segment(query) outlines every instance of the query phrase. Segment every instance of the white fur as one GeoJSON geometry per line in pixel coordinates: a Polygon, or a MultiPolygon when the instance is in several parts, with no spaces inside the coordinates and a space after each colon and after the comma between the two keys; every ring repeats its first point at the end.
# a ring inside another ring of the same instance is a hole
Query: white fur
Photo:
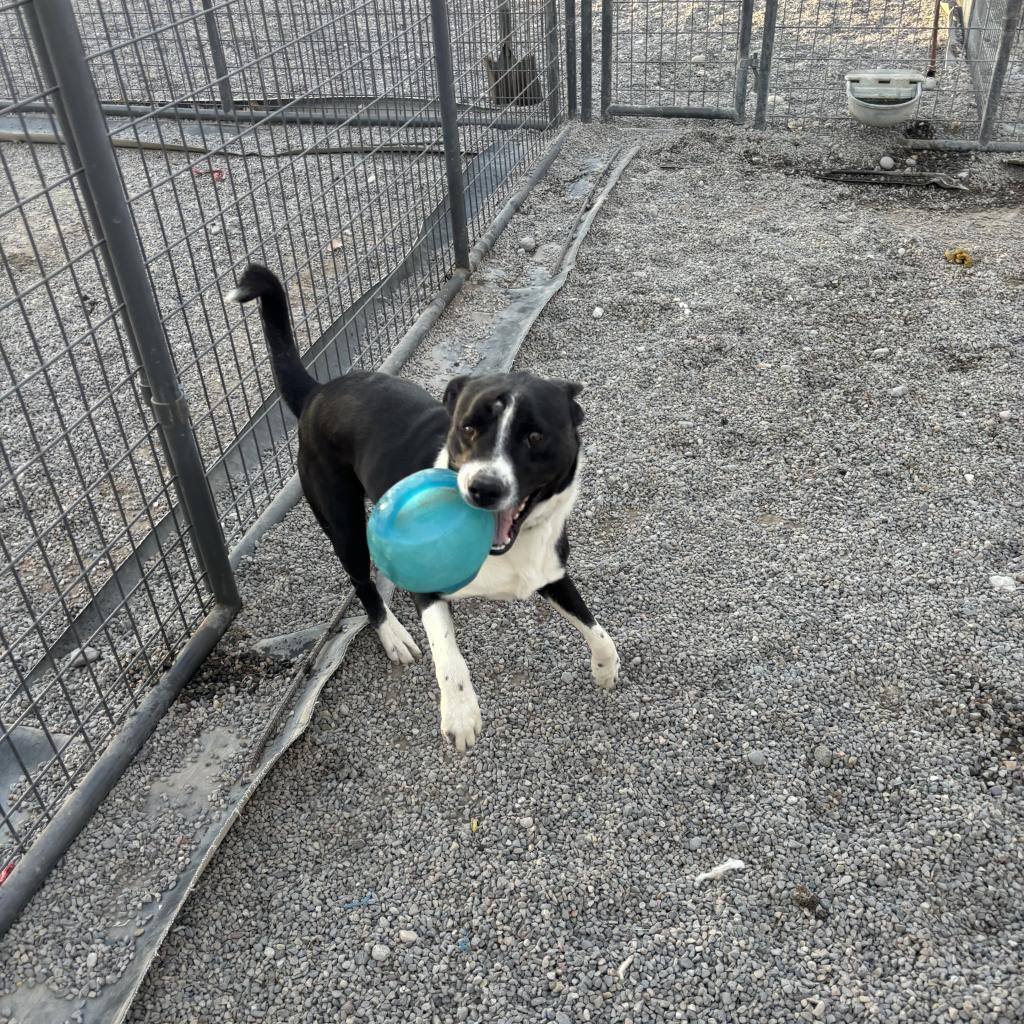
{"type": "Polygon", "coordinates": [[[580,632],[588,644],[591,652],[591,672],[596,683],[601,689],[610,690],[616,686],[620,667],[620,660],[614,642],[604,629],[596,622],[591,628],[554,602],[550,602],[557,611],[580,632]]]}
{"type": "Polygon", "coordinates": [[[440,692],[441,732],[452,739],[458,751],[462,752],[474,745],[482,730],[482,722],[477,699],[465,661],[457,645],[450,608],[446,601],[436,601],[424,610],[422,620],[429,643],[440,692]]]}
{"type": "Polygon", "coordinates": [[[478,476],[493,477],[501,481],[507,493],[504,508],[513,508],[518,504],[519,498],[518,487],[513,465],[508,452],[511,429],[516,401],[513,396],[503,411],[499,422],[494,446],[489,459],[475,459],[467,462],[458,470],[458,485],[465,501],[470,502],[470,487],[478,476]]]}
{"type": "Polygon", "coordinates": [[[376,631],[382,646],[389,659],[396,664],[411,664],[422,656],[420,650],[405,628],[389,607],[385,606],[385,619],[376,631]]]}
{"type": "Polygon", "coordinates": [[[224,294],[224,302],[241,302],[240,290],[236,287],[231,289],[224,294]]]}

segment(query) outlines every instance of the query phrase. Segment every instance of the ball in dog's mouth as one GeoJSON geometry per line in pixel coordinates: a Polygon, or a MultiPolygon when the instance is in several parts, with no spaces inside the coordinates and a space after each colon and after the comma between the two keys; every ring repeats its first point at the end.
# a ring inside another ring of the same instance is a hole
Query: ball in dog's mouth
{"type": "Polygon", "coordinates": [[[495,529],[490,554],[499,555],[508,551],[514,543],[522,524],[532,507],[536,494],[531,494],[516,507],[495,513],[495,529]]]}

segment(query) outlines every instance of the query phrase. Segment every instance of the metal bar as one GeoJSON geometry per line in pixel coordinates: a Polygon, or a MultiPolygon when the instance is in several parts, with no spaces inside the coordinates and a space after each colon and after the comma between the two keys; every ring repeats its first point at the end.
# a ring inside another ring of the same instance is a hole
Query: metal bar
{"type": "Polygon", "coordinates": [[[546,82],[548,113],[548,127],[556,127],[560,120],[559,86],[561,78],[559,64],[558,29],[558,0],[545,0],[544,9],[546,82]]]}
{"type": "Polygon", "coordinates": [[[734,100],[735,106],[735,120],[738,125],[744,123],[746,115],[746,98],[750,64],[750,45],[752,32],[753,0],[741,0],[741,5],[734,100]]]}
{"type": "Polygon", "coordinates": [[[217,605],[207,616],[182,650],[172,666],[148,693],[133,716],[125,722],[115,737],[37,838],[0,888],[0,938],[4,935],[116,783],[180,692],[221,638],[236,614],[238,607],[217,605]]]}
{"type": "MultiPolygon", "coordinates": [[[[439,114],[417,114],[405,111],[428,109],[437,106],[430,101],[397,103],[390,99],[368,100],[365,108],[354,108],[339,104],[296,101],[277,107],[250,105],[245,109],[235,108],[229,122],[267,124],[282,122],[292,124],[335,125],[350,127],[399,127],[418,128],[441,127],[442,121],[439,114]]],[[[156,106],[136,104],[100,103],[100,110],[109,117],[225,122],[224,112],[216,107],[166,105],[156,106]]],[[[490,116],[485,108],[474,105],[459,105],[461,124],[516,131],[524,128],[542,130],[547,127],[545,121],[539,118],[516,119],[490,116]]],[[[51,108],[44,102],[18,103],[11,99],[0,98],[0,108],[11,106],[27,113],[49,113],[51,108]]]]}
{"type": "Polygon", "coordinates": [[[601,22],[601,115],[603,120],[609,117],[609,109],[611,105],[612,73],[612,53],[613,9],[614,0],[604,0],[602,5],[601,22]]]}
{"type": "Polygon", "coordinates": [[[989,142],[984,145],[977,140],[944,139],[921,140],[901,139],[901,145],[910,149],[922,151],[971,152],[991,152],[1014,153],[1024,152],[1024,141],[1003,141],[989,142]]]}
{"type": "Polygon", "coordinates": [[[455,93],[450,31],[446,0],[430,0],[433,43],[445,158],[445,165],[454,251],[456,268],[469,268],[469,240],[461,149],[455,93]]]}
{"type": "Polygon", "coordinates": [[[202,0],[207,37],[211,57],[217,77],[217,84],[223,110],[228,113],[234,112],[234,104],[229,76],[213,4],[213,0],[202,0]]]}
{"type": "Polygon", "coordinates": [[[94,216],[97,235],[103,239],[102,254],[123,299],[127,331],[149,390],[147,395],[171,460],[179,495],[189,521],[191,539],[215,599],[223,605],[238,606],[240,601],[220,523],[202,461],[149,278],[115,156],[108,135],[70,0],[38,0],[31,6],[35,16],[30,21],[38,46],[47,51],[54,86],[62,97],[58,112],[64,137],[73,140],[80,162],[83,185],[91,197],[90,213],[94,216]]]}
{"type": "Polygon", "coordinates": [[[576,11],[575,0],[565,0],[564,14],[565,20],[566,87],[567,101],[567,114],[570,119],[575,118],[578,112],[577,95],[577,49],[576,26],[576,11]]]}
{"type": "Polygon", "coordinates": [[[581,0],[580,17],[580,98],[581,121],[586,124],[592,121],[592,76],[593,54],[593,11],[592,0],[581,0]]]}
{"type": "Polygon", "coordinates": [[[613,103],[607,109],[607,116],[634,116],[645,117],[715,119],[735,120],[736,113],[733,108],[703,107],[653,106],[622,104],[613,103]]]}
{"type": "Polygon", "coordinates": [[[755,112],[753,127],[759,129],[764,128],[766,119],[769,83],[778,10],[778,0],[766,0],[757,79],[757,90],[755,112]]]}
{"type": "Polygon", "coordinates": [[[1007,0],[998,49],[992,71],[979,134],[979,143],[984,146],[990,142],[997,122],[998,110],[1005,78],[1020,18],[1023,0],[1007,0]]]}

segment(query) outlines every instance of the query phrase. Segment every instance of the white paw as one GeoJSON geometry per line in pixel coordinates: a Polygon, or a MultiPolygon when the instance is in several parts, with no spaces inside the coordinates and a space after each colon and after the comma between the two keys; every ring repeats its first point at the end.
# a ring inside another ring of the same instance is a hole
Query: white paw
{"type": "Polygon", "coordinates": [[[620,661],[615,645],[611,638],[604,634],[595,645],[592,654],[591,669],[594,680],[599,687],[606,690],[614,689],[618,680],[620,661]]]}
{"type": "Polygon", "coordinates": [[[447,696],[442,692],[440,703],[441,729],[442,734],[450,738],[459,752],[463,752],[472,747],[479,736],[482,728],[482,721],[477,699],[472,687],[467,680],[463,690],[447,696]]]}
{"type": "Polygon", "coordinates": [[[384,621],[376,631],[382,646],[387,656],[393,663],[406,665],[412,663],[421,657],[421,652],[405,628],[390,609],[385,608],[386,617],[384,621]]]}

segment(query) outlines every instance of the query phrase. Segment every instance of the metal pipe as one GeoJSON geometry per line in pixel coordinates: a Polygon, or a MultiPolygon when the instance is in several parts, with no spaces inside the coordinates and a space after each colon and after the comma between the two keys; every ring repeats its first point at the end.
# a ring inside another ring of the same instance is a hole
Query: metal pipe
{"type": "Polygon", "coordinates": [[[116,160],[69,0],[35,0],[33,23],[48,54],[53,82],[61,97],[59,112],[64,138],[72,139],[80,161],[82,180],[91,197],[97,235],[103,239],[102,254],[123,298],[126,325],[149,391],[149,403],[162,434],[177,482],[177,489],[191,529],[189,533],[214,598],[222,604],[234,607],[241,605],[218,514],[208,482],[155,298],[116,160]]]}
{"type": "Polygon", "coordinates": [[[744,123],[746,115],[746,99],[750,62],[750,45],[752,32],[753,0],[741,0],[739,35],[737,51],[736,79],[734,96],[735,120],[738,125],[744,123]]]}
{"type": "Polygon", "coordinates": [[[560,79],[558,36],[558,0],[545,0],[544,9],[546,82],[548,114],[548,127],[555,127],[560,121],[559,89],[560,79]]]}
{"type": "Polygon", "coordinates": [[[768,93],[779,0],[765,0],[764,21],[759,60],[755,113],[753,127],[759,129],[764,128],[766,121],[768,93]]]}
{"type": "Polygon", "coordinates": [[[990,142],[997,122],[998,110],[1005,78],[1020,18],[1023,0],[1007,0],[999,44],[992,72],[978,139],[979,143],[984,146],[990,142]]]}
{"type": "MultiPolygon", "coordinates": [[[[519,188],[510,197],[489,227],[471,249],[468,270],[458,268],[435,294],[432,300],[406,332],[379,368],[379,372],[397,374],[422,342],[445,310],[489,252],[533,188],[550,167],[562,149],[570,131],[568,127],[562,130],[519,188]]],[[[291,476],[268,507],[250,527],[231,552],[230,559],[234,568],[254,550],[264,535],[282,520],[303,495],[297,472],[291,476]]]]}
{"type": "Polygon", "coordinates": [[[469,268],[469,239],[465,199],[465,188],[453,73],[450,30],[447,9],[447,0],[430,0],[432,31],[439,104],[441,116],[450,216],[456,267],[469,268]]]}
{"type": "Polygon", "coordinates": [[[601,19],[601,113],[602,119],[608,119],[611,103],[612,79],[612,40],[613,22],[612,11],[614,0],[603,0],[601,19]]]}
{"type": "Polygon", "coordinates": [[[581,0],[580,19],[580,103],[581,122],[590,123],[592,119],[592,75],[593,53],[593,11],[592,0],[581,0]]]}
{"type": "Polygon", "coordinates": [[[207,37],[207,41],[210,49],[211,57],[217,77],[217,83],[222,109],[227,113],[234,112],[234,104],[229,76],[212,0],[202,0],[207,37]]]}
{"type": "Polygon", "coordinates": [[[577,97],[577,51],[576,28],[576,13],[575,0],[565,0],[564,16],[565,20],[566,85],[567,101],[567,114],[570,119],[575,118],[578,110],[577,97]]]}
{"type": "Polygon", "coordinates": [[[732,108],[641,105],[617,104],[612,103],[607,109],[606,114],[610,116],[633,116],[642,117],[716,119],[735,120],[736,111],[732,108]]]}
{"type": "Polygon", "coordinates": [[[224,634],[237,612],[237,607],[217,605],[205,618],[170,668],[147,694],[134,715],[126,721],[112,741],[33,843],[31,847],[0,888],[0,938],[6,933],[124,772],[183,688],[224,634]]]}
{"type": "Polygon", "coordinates": [[[903,139],[900,144],[909,149],[924,151],[1015,153],[1024,152],[1024,141],[999,141],[983,144],[977,140],[944,139],[924,140],[903,139]]]}

